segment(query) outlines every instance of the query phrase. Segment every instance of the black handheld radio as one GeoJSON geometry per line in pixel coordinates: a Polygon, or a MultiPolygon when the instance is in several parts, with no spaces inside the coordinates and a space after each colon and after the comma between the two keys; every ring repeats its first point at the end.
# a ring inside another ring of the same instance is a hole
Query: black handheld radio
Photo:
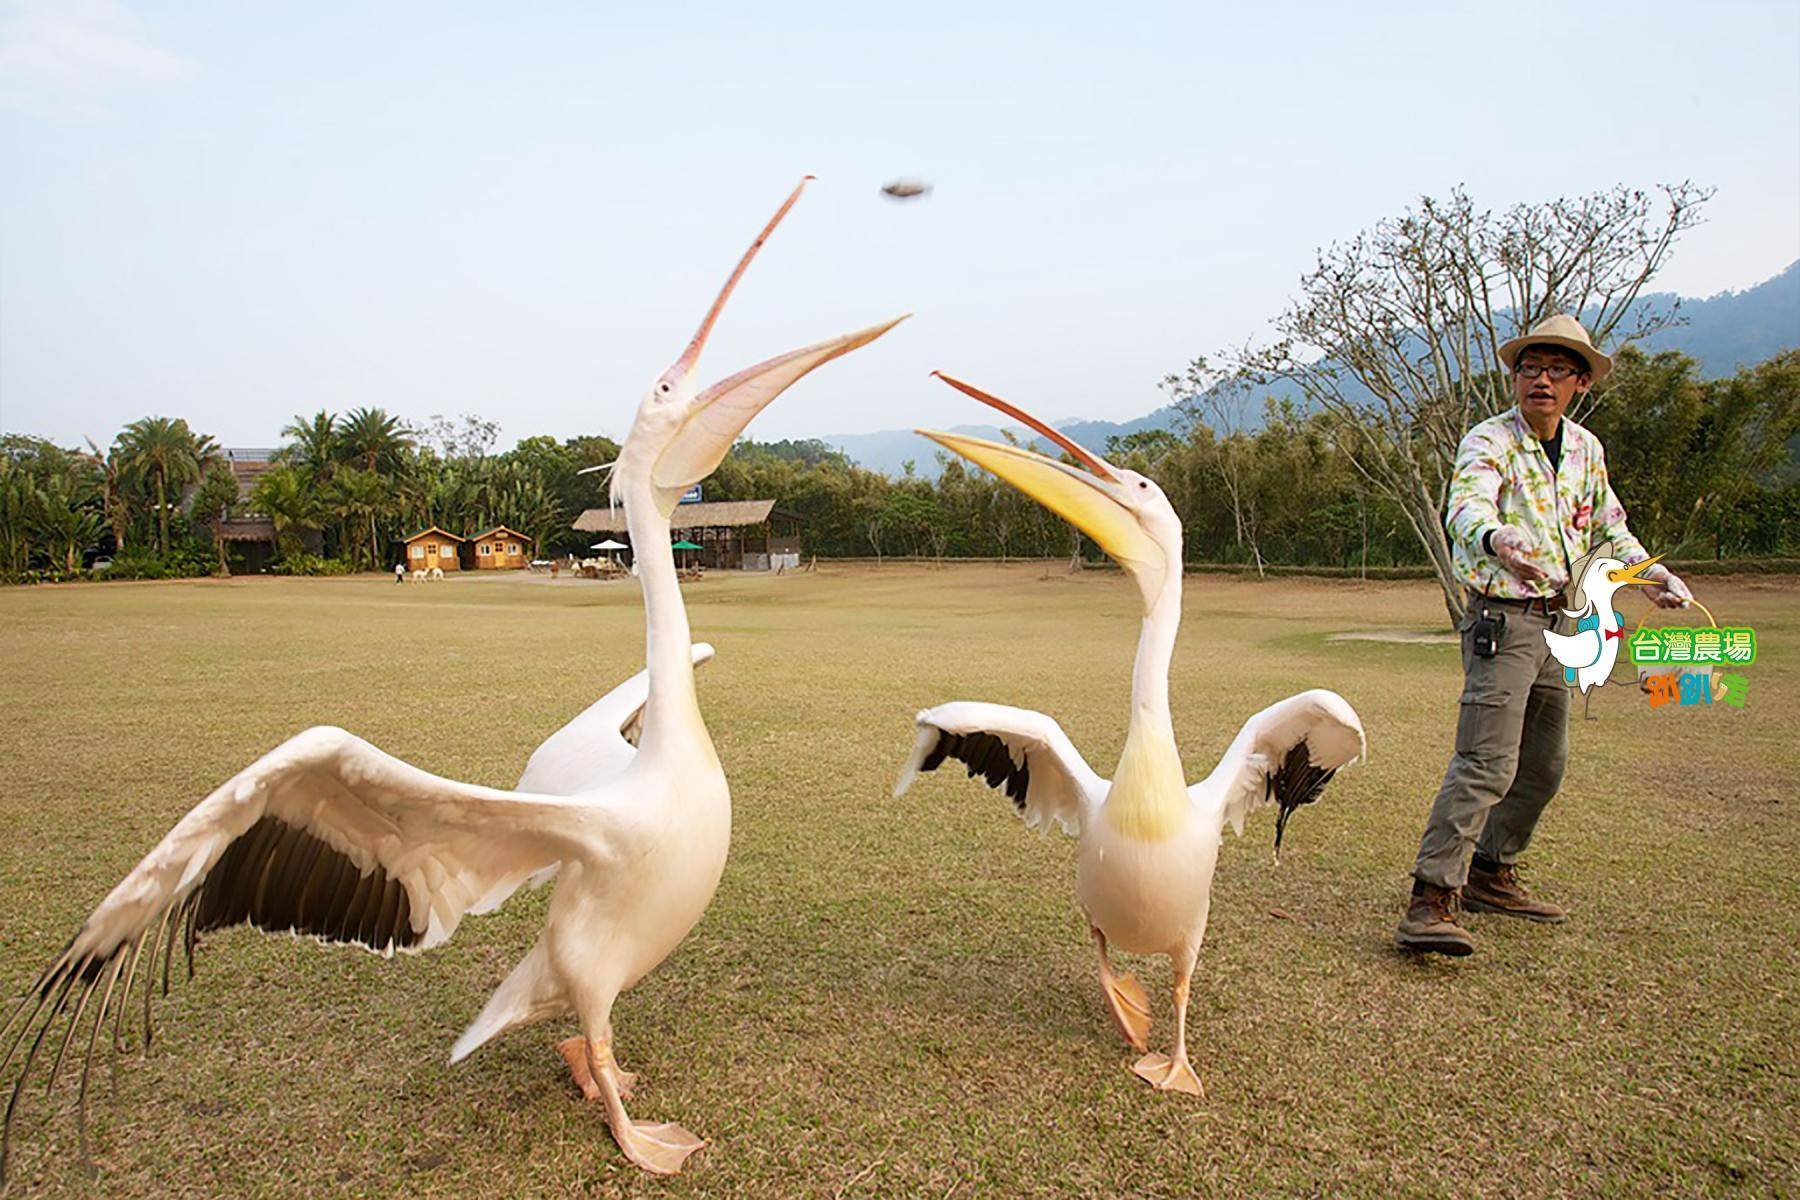
{"type": "Polygon", "coordinates": [[[1475,656],[1483,658],[1494,658],[1502,642],[1506,625],[1506,616],[1504,612],[1491,610],[1484,599],[1479,604],[1476,618],[1471,627],[1472,650],[1475,656]]]}

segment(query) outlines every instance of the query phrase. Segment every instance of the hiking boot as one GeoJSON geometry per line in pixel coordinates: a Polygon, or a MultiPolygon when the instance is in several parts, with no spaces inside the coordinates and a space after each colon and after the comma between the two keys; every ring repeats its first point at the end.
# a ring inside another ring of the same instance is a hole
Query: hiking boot
{"type": "Polygon", "coordinates": [[[1564,909],[1546,901],[1535,899],[1518,879],[1515,867],[1511,864],[1495,864],[1491,871],[1480,864],[1471,864],[1463,895],[1464,904],[1469,910],[1492,912],[1547,923],[1561,923],[1568,917],[1564,909]]]}
{"type": "Polygon", "coordinates": [[[1435,952],[1453,956],[1467,956],[1475,949],[1473,937],[1455,921],[1454,908],[1457,897],[1456,890],[1419,882],[1415,888],[1407,910],[1396,930],[1396,944],[1404,950],[1435,952]]]}

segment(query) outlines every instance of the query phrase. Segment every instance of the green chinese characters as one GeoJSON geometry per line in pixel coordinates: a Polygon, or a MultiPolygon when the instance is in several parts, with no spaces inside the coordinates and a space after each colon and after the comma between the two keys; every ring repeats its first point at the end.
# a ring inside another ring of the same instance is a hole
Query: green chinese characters
{"type": "Polygon", "coordinates": [[[1651,628],[1640,626],[1629,636],[1628,648],[1633,665],[1662,665],[1715,664],[1741,666],[1754,663],[1757,652],[1755,631],[1750,627],[1696,628],[1679,627],[1651,628]]]}

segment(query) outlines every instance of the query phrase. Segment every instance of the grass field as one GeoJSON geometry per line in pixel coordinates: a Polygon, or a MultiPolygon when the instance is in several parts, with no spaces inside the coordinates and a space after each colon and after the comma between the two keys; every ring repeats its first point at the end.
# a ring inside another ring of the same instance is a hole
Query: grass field
{"type": "MultiPolygon", "coordinates": [[[[1372,756],[1294,818],[1277,868],[1268,812],[1222,851],[1189,1027],[1206,1100],[1152,1093],[1108,1024],[1072,891],[1072,842],[1025,832],[1002,797],[944,772],[896,803],[887,794],[919,706],[962,696],[1028,705],[1055,715],[1096,768],[1109,773],[1123,738],[1137,600],[1119,576],[1024,567],[833,569],[783,579],[712,577],[688,590],[694,632],[719,648],[699,690],[735,799],[733,854],[712,909],[680,950],[616,1009],[621,1060],[643,1074],[634,1116],[681,1122],[713,1142],[678,1180],[652,1181],[627,1166],[549,1046],[573,1024],[515,1031],[449,1070],[447,1047],[535,935],[548,893],[523,894],[428,956],[390,960],[237,929],[203,942],[197,979],[162,1004],[153,1053],[121,1057],[116,1093],[99,1071],[94,1142],[101,1191],[130,1196],[256,1194],[805,1196],[1791,1194],[1800,1190],[1800,751],[1795,740],[1800,615],[1789,580],[1705,580],[1701,595],[1725,623],[1755,625],[1762,648],[1744,708],[1651,709],[1635,689],[1605,688],[1573,728],[1569,777],[1527,861],[1530,883],[1574,912],[1559,929],[1470,917],[1481,950],[1470,960],[1408,960],[1390,947],[1420,823],[1449,753],[1460,673],[1454,646],[1326,641],[1331,631],[1442,625],[1430,585],[1192,579],[1173,675],[1175,721],[1190,778],[1204,774],[1252,711],[1308,685],[1336,687],[1364,717],[1372,756]]],[[[510,787],[534,745],[642,662],[642,615],[636,587],[514,578],[400,587],[376,578],[96,585],[0,591],[0,617],[16,651],[0,678],[0,995],[17,995],[99,899],[197,798],[295,730],[338,723],[439,774],[510,787]]],[[[16,1194],[83,1192],[69,1079],[47,1103],[36,1087],[15,1141],[16,1194]]],[[[1131,961],[1158,1004],[1153,1047],[1170,1036],[1163,961],[1131,961]]]]}

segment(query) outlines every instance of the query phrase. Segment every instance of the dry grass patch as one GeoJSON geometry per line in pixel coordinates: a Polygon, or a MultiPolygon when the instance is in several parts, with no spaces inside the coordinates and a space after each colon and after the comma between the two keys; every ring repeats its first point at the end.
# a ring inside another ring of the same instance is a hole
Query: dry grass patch
{"type": "MultiPolygon", "coordinates": [[[[1268,817],[1224,848],[1189,1039],[1208,1099],[1156,1095],[1134,1078],[1099,1001],[1090,950],[1073,907],[1071,843],[1024,832],[1003,800],[955,776],[929,777],[901,803],[887,798],[917,707],[963,696],[1049,711],[1103,773],[1120,752],[1137,620],[1133,591],[1112,573],[1072,576],[1030,567],[840,568],[778,579],[712,577],[689,589],[693,629],[720,651],[701,679],[702,702],[734,786],[734,852],[714,907],[680,952],[618,1006],[621,1057],[644,1075],[636,1116],[678,1120],[714,1142],[678,1181],[650,1182],[627,1167],[549,1048],[564,1026],[513,1032],[450,1071],[447,1047],[535,934],[545,896],[523,896],[428,956],[392,961],[234,930],[205,942],[198,977],[163,1006],[154,1053],[121,1058],[116,1104],[102,1074],[94,1140],[103,1190],[115,1195],[325,1194],[998,1195],[1780,1193],[1800,1188],[1800,964],[1794,644],[1800,629],[1789,581],[1701,580],[1714,612],[1761,634],[1746,710],[1652,711],[1635,690],[1608,688],[1574,729],[1570,776],[1530,858],[1530,880],[1575,913],[1555,930],[1473,917],[1481,953],[1465,962],[1407,960],[1389,947],[1420,823],[1449,753],[1459,672],[1454,646],[1327,640],[1332,632],[1441,626],[1442,610],[1429,584],[1192,578],[1173,674],[1175,719],[1191,778],[1203,774],[1253,710],[1308,685],[1338,688],[1366,720],[1372,756],[1294,820],[1282,866],[1272,867],[1268,817]]],[[[15,655],[1,682],[0,994],[17,994],[99,898],[193,801],[294,730],[329,721],[439,773],[509,787],[536,743],[641,662],[642,615],[635,587],[458,579],[427,588],[366,579],[83,586],[0,592],[15,655]]],[[[81,1192],[69,1082],[33,1098],[15,1149],[19,1194],[81,1192]]],[[[1161,962],[1133,963],[1155,995],[1167,988],[1161,962]]]]}

